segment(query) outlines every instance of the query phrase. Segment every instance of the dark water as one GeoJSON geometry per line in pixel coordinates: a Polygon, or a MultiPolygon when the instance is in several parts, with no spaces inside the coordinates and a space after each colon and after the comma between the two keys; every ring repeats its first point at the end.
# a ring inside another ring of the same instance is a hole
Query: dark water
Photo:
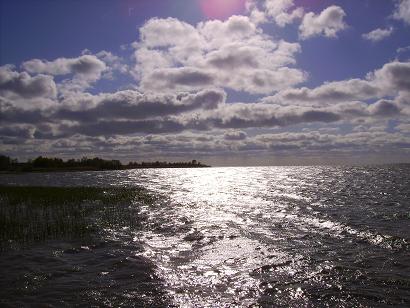
{"type": "Polygon", "coordinates": [[[138,170],[107,172],[15,175],[0,176],[0,184],[70,186],[142,186],[160,197],[155,205],[137,205],[144,222],[141,230],[133,233],[126,230],[108,230],[107,237],[103,244],[80,247],[71,254],[65,248],[66,243],[51,243],[28,250],[4,253],[1,257],[0,302],[6,305],[48,303],[57,306],[87,305],[108,306],[246,307],[250,306],[277,307],[359,307],[410,306],[410,165],[391,165],[363,167],[276,167],[138,170]],[[24,283],[27,290],[21,293],[24,283]]]}

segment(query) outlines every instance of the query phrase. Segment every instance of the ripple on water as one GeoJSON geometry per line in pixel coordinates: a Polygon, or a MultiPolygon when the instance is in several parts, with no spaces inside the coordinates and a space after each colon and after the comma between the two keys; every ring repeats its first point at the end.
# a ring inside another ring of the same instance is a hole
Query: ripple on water
{"type": "MultiPolygon", "coordinates": [[[[166,305],[165,299],[171,298],[174,304],[184,307],[247,306],[255,304],[268,307],[275,306],[357,306],[410,305],[410,256],[409,252],[410,230],[410,167],[405,165],[358,167],[271,167],[140,170],[101,173],[65,174],[58,177],[41,175],[1,177],[0,182],[53,184],[58,185],[135,185],[144,186],[159,197],[158,202],[151,206],[141,206],[139,214],[144,216],[142,230],[126,239],[116,234],[122,230],[112,230],[114,243],[98,248],[89,245],[89,250],[79,246],[56,249],[57,253],[46,259],[54,276],[50,278],[48,270],[31,267],[27,258],[41,258],[47,256],[31,251],[25,257],[1,256],[2,263],[12,262],[15,273],[30,273],[23,280],[27,282],[28,293],[44,289],[50,280],[57,289],[73,284],[70,273],[82,273],[84,280],[75,281],[76,287],[84,286],[88,297],[94,298],[94,302],[107,304],[131,303],[132,299],[143,298],[148,302],[166,305]],[[83,281],[110,285],[107,289],[92,288],[83,281]],[[152,293],[155,288],[164,292],[159,301],[152,293]]],[[[39,302],[48,300],[40,297],[39,302]]]]}

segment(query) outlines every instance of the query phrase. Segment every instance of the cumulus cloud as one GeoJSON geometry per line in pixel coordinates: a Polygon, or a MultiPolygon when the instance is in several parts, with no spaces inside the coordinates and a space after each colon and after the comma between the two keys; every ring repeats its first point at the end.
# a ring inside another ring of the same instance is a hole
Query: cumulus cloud
{"type": "MultiPolygon", "coordinates": [[[[94,110],[90,114],[92,118],[87,117],[87,113],[75,114],[72,118],[73,113],[69,113],[65,110],[56,114],[56,118],[75,119],[75,123],[61,127],[61,131],[65,134],[73,135],[77,133],[93,136],[103,136],[121,134],[127,135],[138,133],[165,133],[180,132],[189,130],[198,131],[208,131],[214,129],[236,129],[286,126],[304,123],[322,122],[327,123],[338,121],[342,119],[342,115],[347,114],[340,106],[334,109],[296,108],[257,104],[237,104],[221,105],[217,108],[206,112],[182,114],[181,116],[155,117],[149,114],[142,118],[140,118],[131,112],[125,113],[129,109],[123,110],[119,106],[115,116],[106,116],[102,118],[93,118],[98,112],[98,108],[94,110]]],[[[174,110],[169,114],[176,113],[176,112],[174,110]]],[[[102,108],[107,108],[104,104],[102,108]]]]}
{"type": "Polygon", "coordinates": [[[85,90],[93,83],[100,79],[103,73],[107,68],[106,64],[95,56],[93,55],[83,55],[77,58],[59,58],[53,61],[48,61],[37,59],[27,61],[22,64],[22,68],[28,72],[34,74],[38,74],[43,73],[57,76],[60,75],[67,75],[72,74],[74,78],[64,80],[60,86],[60,91],[64,93],[73,92],[79,92],[85,90]]]}
{"type": "Polygon", "coordinates": [[[258,128],[267,127],[281,127],[293,125],[301,123],[322,122],[327,123],[341,120],[341,115],[335,110],[321,108],[299,107],[286,106],[286,107],[276,105],[257,103],[249,104],[239,103],[222,105],[218,108],[207,113],[203,113],[192,121],[188,123],[188,127],[194,128],[199,130],[203,129],[208,130],[213,128],[228,129],[258,128]]]}
{"type": "Polygon", "coordinates": [[[188,39],[189,43],[190,42],[194,41],[201,44],[201,38],[198,33],[194,26],[174,18],[161,19],[159,18],[153,18],[148,20],[144,26],[140,28],[140,34],[141,40],[148,48],[155,47],[159,47],[176,46],[186,44],[188,39]]]}
{"type": "Polygon", "coordinates": [[[35,127],[31,125],[23,125],[17,124],[19,125],[12,125],[5,127],[0,127],[0,136],[6,136],[10,138],[10,141],[12,138],[16,138],[19,140],[32,139],[35,131],[35,127]]]}
{"type": "MultiPolygon", "coordinates": [[[[12,66],[0,67],[0,145],[8,153],[65,153],[91,153],[121,156],[136,152],[152,157],[155,153],[182,155],[196,153],[207,155],[238,152],[284,153],[323,152],[323,150],[352,151],[410,148],[410,137],[406,135],[407,119],[410,114],[410,62],[391,61],[364,77],[324,83],[314,88],[294,88],[306,79],[308,74],[296,67],[296,56],[301,50],[301,45],[270,37],[264,31],[260,23],[272,22],[281,27],[301,19],[300,38],[305,39],[317,36],[334,37],[347,26],[344,21],[345,13],[340,7],[332,6],[317,14],[304,12],[291,0],[267,0],[258,2],[249,0],[250,17],[234,16],[224,21],[212,20],[192,25],[173,18],[148,20],[140,29],[140,41],[131,45],[136,66],[130,69],[122,58],[106,50],[93,54],[86,50],[79,58],[59,58],[53,61],[35,59],[23,63],[19,72],[12,66]],[[117,73],[131,74],[139,84],[129,90],[94,94],[83,91],[102,78],[114,78],[117,73]],[[249,103],[227,102],[225,89],[255,94],[271,95],[249,103]],[[393,134],[385,131],[390,119],[400,123],[393,134]]],[[[382,28],[363,35],[367,39],[376,41],[387,35],[382,28]]]]}
{"type": "Polygon", "coordinates": [[[40,73],[52,75],[65,75],[69,74],[90,75],[98,75],[107,68],[104,63],[96,57],[91,55],[84,55],[77,58],[59,58],[53,61],[48,61],[36,59],[31,60],[27,61],[22,64],[22,68],[28,72],[38,74],[40,73]]]}
{"type": "Polygon", "coordinates": [[[302,18],[304,14],[303,8],[299,7],[295,7],[294,0],[263,0],[265,1],[248,0],[247,5],[248,10],[250,13],[250,19],[256,23],[262,23],[266,22],[271,21],[275,22],[278,26],[283,27],[294,22],[294,21],[302,18]]]}
{"type": "Polygon", "coordinates": [[[224,134],[224,139],[227,140],[234,141],[241,140],[245,140],[247,137],[247,133],[242,131],[238,131],[232,130],[233,131],[229,131],[224,134]]]}
{"type": "MultiPolygon", "coordinates": [[[[381,101],[372,105],[360,102],[353,102],[346,104],[340,104],[324,107],[282,106],[258,103],[250,104],[222,104],[217,108],[205,112],[184,114],[180,116],[148,118],[140,119],[118,115],[114,118],[106,117],[102,120],[92,121],[85,119],[80,123],[64,128],[63,131],[73,134],[78,133],[94,136],[104,136],[120,134],[151,133],[176,133],[186,131],[210,131],[214,129],[238,129],[283,127],[301,124],[316,123],[334,123],[340,121],[349,121],[357,119],[370,119],[375,116],[384,117],[400,116],[400,109],[395,102],[381,101]]],[[[241,138],[245,136],[228,133],[227,139],[241,138]]]]}
{"type": "Polygon", "coordinates": [[[395,99],[395,100],[397,103],[407,115],[410,115],[410,92],[406,91],[401,91],[403,92],[399,92],[399,94],[395,99]]]}
{"type": "Polygon", "coordinates": [[[400,123],[400,124],[396,126],[396,129],[402,132],[406,133],[410,133],[410,123],[400,123]]]}
{"type": "Polygon", "coordinates": [[[377,42],[381,41],[386,38],[392,35],[394,28],[392,27],[385,29],[378,28],[368,33],[363,34],[362,37],[367,40],[369,40],[373,42],[377,42]]]}
{"type": "Polygon", "coordinates": [[[11,103],[5,100],[0,99],[0,124],[3,125],[28,123],[31,124],[38,124],[38,123],[50,121],[50,119],[44,114],[44,110],[38,109],[26,109],[11,103]]]}
{"type": "Polygon", "coordinates": [[[399,54],[404,53],[410,51],[410,46],[405,46],[407,47],[403,47],[397,48],[396,52],[399,54]]]}
{"type": "Polygon", "coordinates": [[[311,104],[317,104],[319,105],[337,102],[345,102],[357,100],[364,100],[376,97],[380,95],[380,88],[379,88],[371,82],[367,80],[357,79],[352,79],[343,81],[330,82],[315,88],[311,89],[305,87],[285,90],[272,97],[265,98],[264,101],[273,103],[290,102],[295,102],[311,104]]]}
{"type": "Polygon", "coordinates": [[[381,100],[369,106],[369,110],[372,114],[385,117],[396,116],[400,113],[400,109],[395,101],[381,100]]]}
{"type": "Polygon", "coordinates": [[[396,61],[384,65],[382,69],[376,71],[372,74],[369,75],[369,78],[374,80],[374,83],[381,88],[387,91],[403,91],[410,92],[410,78],[409,80],[410,72],[410,62],[400,62],[396,61]]]}
{"type": "Polygon", "coordinates": [[[327,8],[319,14],[316,14],[312,12],[305,13],[304,8],[296,6],[294,0],[264,0],[260,1],[256,0],[247,0],[247,7],[249,14],[251,20],[256,24],[272,22],[281,27],[294,23],[296,21],[301,20],[301,23],[299,27],[299,35],[302,40],[317,36],[323,36],[331,38],[335,38],[339,32],[347,28],[347,26],[344,20],[346,14],[342,8],[334,5],[327,8]]]}
{"type": "Polygon", "coordinates": [[[114,75],[115,73],[126,74],[130,74],[129,70],[130,70],[128,66],[125,62],[124,59],[110,52],[104,50],[99,52],[95,55],[99,60],[100,60],[104,62],[106,66],[106,68],[103,72],[102,78],[109,79],[114,79],[114,75]]]}
{"type": "Polygon", "coordinates": [[[313,89],[303,88],[286,89],[273,96],[265,98],[264,101],[269,103],[294,102],[310,104],[317,104],[321,105],[338,102],[346,102],[358,100],[364,100],[382,98],[386,96],[395,96],[401,91],[410,91],[410,85],[408,77],[410,73],[410,62],[400,62],[396,61],[385,64],[383,67],[368,74],[366,79],[353,79],[326,83],[313,89]]]}
{"type": "Polygon", "coordinates": [[[198,109],[209,110],[217,108],[221,104],[225,104],[226,95],[224,91],[218,90],[205,90],[195,93],[184,93],[163,95],[153,94],[144,94],[137,91],[129,90],[125,91],[120,91],[113,94],[102,94],[87,99],[94,102],[84,105],[80,103],[84,107],[76,108],[79,102],[68,102],[66,106],[59,109],[53,116],[57,118],[83,122],[96,122],[101,120],[114,119],[118,120],[131,119],[144,119],[154,117],[173,115],[198,109]]]}
{"type": "MultiPolygon", "coordinates": [[[[199,91],[195,93],[163,94],[143,93],[133,90],[95,95],[87,94],[71,96],[62,100],[52,108],[45,110],[26,110],[18,108],[6,100],[0,101],[2,123],[19,124],[32,124],[49,123],[56,126],[52,133],[57,136],[71,136],[78,134],[93,136],[129,135],[139,133],[164,133],[190,131],[208,131],[216,129],[242,130],[252,128],[271,128],[313,123],[328,123],[376,120],[384,118],[401,118],[408,114],[410,103],[409,97],[410,89],[408,79],[410,68],[409,63],[392,62],[369,74],[367,80],[355,79],[325,84],[314,89],[303,88],[299,89],[289,89],[255,103],[225,103],[226,95],[224,91],[213,89],[199,91]],[[370,104],[362,101],[398,95],[394,100],[380,99],[370,104]]],[[[242,139],[245,135],[228,132],[225,139],[242,139]]],[[[39,128],[35,135],[48,135],[39,128]]]]}
{"type": "Polygon", "coordinates": [[[32,153],[32,148],[37,149],[39,154],[46,152],[71,154],[75,148],[75,153],[82,153],[89,155],[98,147],[98,153],[102,153],[109,157],[114,150],[116,158],[125,157],[129,159],[130,152],[138,148],[138,156],[150,159],[164,155],[168,157],[174,155],[185,157],[195,155],[208,156],[229,154],[231,156],[237,154],[242,155],[249,153],[253,155],[258,154],[274,154],[287,156],[291,155],[298,156],[319,155],[325,151],[330,156],[334,154],[350,157],[356,153],[376,153],[382,151],[390,153],[403,153],[410,145],[410,136],[404,136],[399,133],[389,133],[380,131],[354,132],[344,134],[324,133],[318,131],[304,132],[288,132],[259,134],[238,140],[226,140],[224,134],[220,134],[216,131],[212,134],[192,133],[168,134],[124,137],[120,135],[105,137],[95,137],[79,135],[74,136],[70,139],[57,139],[46,142],[35,139],[27,139],[25,143],[15,144],[10,138],[9,143],[2,145],[9,151],[27,152],[32,153]]]}
{"type": "Polygon", "coordinates": [[[294,125],[300,123],[323,122],[327,123],[337,121],[341,119],[339,115],[331,111],[323,110],[312,110],[308,109],[300,110],[293,110],[289,109],[283,110],[277,110],[271,106],[264,106],[259,104],[249,105],[237,104],[222,106],[214,111],[205,115],[197,115],[193,117],[162,119],[147,121],[135,121],[124,123],[124,129],[129,129],[128,133],[145,132],[150,132],[154,133],[171,131],[176,132],[191,130],[205,131],[215,129],[236,129],[258,127],[273,127],[294,125]]]}
{"type": "Polygon", "coordinates": [[[310,12],[304,15],[302,22],[299,28],[299,34],[301,39],[305,40],[309,38],[322,35],[326,37],[333,38],[337,37],[338,32],[344,30],[347,26],[344,20],[346,14],[342,8],[338,6],[330,6],[324,10],[319,14],[317,14],[310,12]]]}
{"type": "Polygon", "coordinates": [[[78,133],[93,136],[101,136],[121,134],[127,135],[137,133],[161,133],[180,132],[188,130],[205,131],[216,129],[234,129],[272,127],[282,127],[304,123],[330,123],[354,117],[369,116],[366,105],[362,103],[340,104],[323,108],[315,107],[285,106],[258,103],[246,104],[241,103],[229,104],[224,104],[224,93],[208,91],[195,94],[182,94],[175,97],[165,96],[152,100],[136,93],[122,92],[102,98],[96,98],[99,100],[92,109],[77,110],[66,107],[60,107],[54,110],[39,111],[28,111],[2,104],[2,115],[1,119],[3,123],[30,124],[54,123],[59,127],[60,135],[72,136],[78,133]],[[194,111],[201,110],[200,114],[194,111]],[[162,98],[162,102],[157,101],[162,98]]]}
{"type": "Polygon", "coordinates": [[[215,82],[216,77],[209,71],[200,69],[193,67],[183,67],[179,68],[172,68],[158,69],[149,74],[141,82],[142,89],[148,89],[151,91],[160,91],[165,89],[170,90],[188,91],[194,89],[200,89],[206,87],[212,86],[215,82]]]}
{"type": "Polygon", "coordinates": [[[77,134],[96,136],[119,134],[128,134],[141,132],[148,133],[158,133],[180,131],[187,129],[175,116],[180,114],[192,112],[198,109],[207,111],[214,109],[225,103],[226,95],[224,91],[215,89],[211,89],[192,93],[166,94],[144,94],[137,91],[121,91],[111,94],[100,94],[95,96],[88,94],[73,96],[63,100],[48,109],[26,110],[18,107],[5,100],[0,100],[0,122],[5,125],[24,124],[31,124],[36,125],[36,136],[52,138],[60,136],[72,137],[77,134]],[[43,126],[48,123],[54,127],[52,131],[47,127],[43,126]],[[173,119],[168,117],[174,115],[173,119]]]}
{"type": "Polygon", "coordinates": [[[196,27],[172,18],[162,19],[155,18],[150,20],[140,29],[141,35],[141,41],[133,46],[136,46],[135,57],[137,61],[135,73],[139,80],[142,91],[195,91],[211,86],[226,88],[258,94],[269,93],[300,83],[306,79],[306,73],[290,66],[296,63],[295,56],[301,49],[299,44],[282,41],[274,41],[269,37],[246,16],[233,16],[225,21],[213,20],[199,23],[196,27]]]}
{"type": "Polygon", "coordinates": [[[56,88],[56,84],[51,76],[43,75],[39,75],[32,77],[26,72],[18,72],[13,70],[11,66],[2,66],[0,69],[0,96],[12,98],[17,98],[32,99],[42,97],[46,97],[51,98],[55,97],[57,92],[56,88]]]}
{"type": "Polygon", "coordinates": [[[404,22],[408,24],[410,24],[410,0],[400,0],[396,1],[396,6],[395,10],[393,14],[393,17],[398,20],[402,20],[404,22]]]}
{"type": "Polygon", "coordinates": [[[292,133],[292,132],[273,134],[264,134],[257,136],[253,139],[253,143],[269,148],[276,151],[298,150],[299,152],[304,151],[326,151],[332,150],[347,151],[351,156],[355,151],[364,152],[369,152],[382,149],[382,148],[391,150],[398,149],[405,147],[409,147],[410,143],[410,138],[396,133],[378,132],[356,132],[344,134],[323,134],[316,131],[304,133],[292,133]]]}

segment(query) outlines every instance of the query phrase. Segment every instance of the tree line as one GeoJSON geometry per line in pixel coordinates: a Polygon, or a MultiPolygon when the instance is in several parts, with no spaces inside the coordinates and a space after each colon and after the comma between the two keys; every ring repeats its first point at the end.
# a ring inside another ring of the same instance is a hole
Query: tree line
{"type": "Polygon", "coordinates": [[[4,155],[0,155],[0,171],[19,171],[23,172],[40,171],[76,171],[99,170],[120,170],[127,169],[150,168],[186,168],[209,167],[196,160],[193,160],[189,162],[168,162],[164,161],[146,162],[130,162],[124,166],[119,160],[105,160],[98,157],[92,158],[84,157],[80,159],[69,159],[65,161],[60,158],[50,158],[39,156],[33,160],[29,160],[26,162],[20,162],[17,160],[4,155]]]}

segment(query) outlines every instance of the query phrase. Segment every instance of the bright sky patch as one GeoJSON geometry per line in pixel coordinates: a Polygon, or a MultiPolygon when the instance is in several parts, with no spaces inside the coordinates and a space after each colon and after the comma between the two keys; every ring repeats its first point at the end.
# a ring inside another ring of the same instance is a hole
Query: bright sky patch
{"type": "Polygon", "coordinates": [[[206,0],[42,1],[2,1],[0,38],[0,153],[23,160],[41,155],[70,157],[93,156],[119,158],[123,160],[198,160],[212,165],[225,164],[262,164],[271,162],[273,158],[290,163],[329,162],[393,162],[410,160],[410,69],[409,14],[410,0],[383,1],[257,0],[206,0]]]}
{"type": "Polygon", "coordinates": [[[245,6],[246,0],[200,0],[200,6],[203,13],[207,18],[214,19],[224,19],[229,17],[235,14],[242,14],[245,10],[245,6]]]}

